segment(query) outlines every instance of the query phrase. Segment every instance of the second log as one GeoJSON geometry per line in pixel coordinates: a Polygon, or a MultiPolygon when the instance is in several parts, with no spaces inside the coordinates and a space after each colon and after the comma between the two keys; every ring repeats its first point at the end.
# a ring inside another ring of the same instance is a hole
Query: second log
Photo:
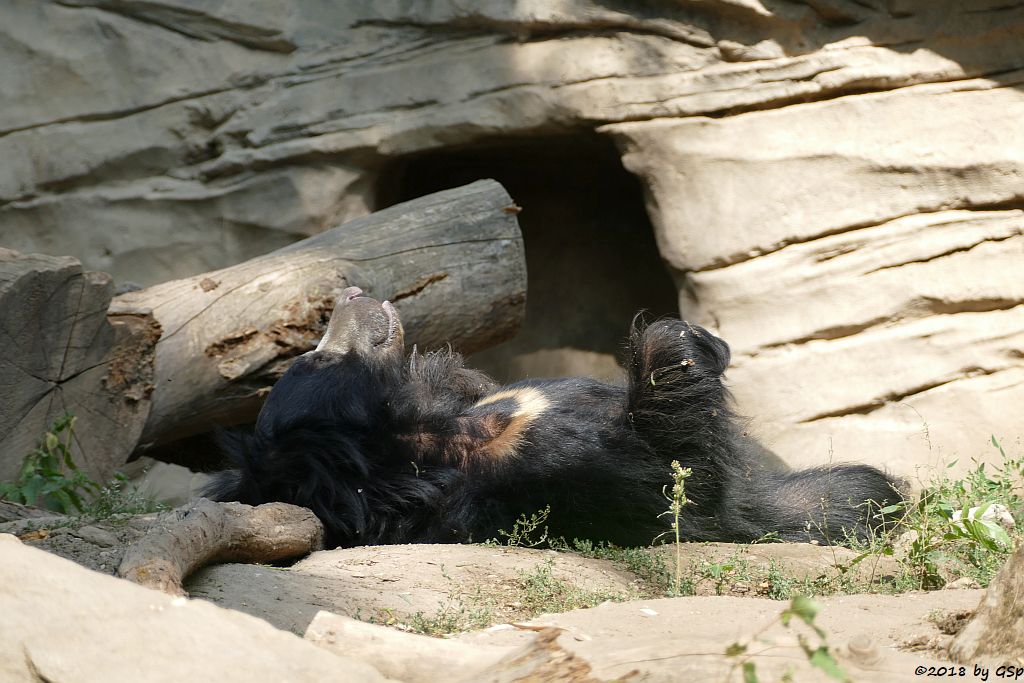
{"type": "Polygon", "coordinates": [[[451,343],[455,349],[467,353],[494,345],[514,335],[523,320],[526,297],[526,269],[522,239],[516,218],[519,209],[499,183],[488,179],[399,204],[239,265],[161,284],[115,297],[110,314],[149,313],[158,321],[163,333],[157,343],[152,406],[139,443],[145,445],[160,444],[225,425],[253,420],[263,397],[296,356],[316,346],[338,295],[346,286],[357,285],[374,298],[393,301],[402,318],[407,341],[425,350],[451,343]]]}

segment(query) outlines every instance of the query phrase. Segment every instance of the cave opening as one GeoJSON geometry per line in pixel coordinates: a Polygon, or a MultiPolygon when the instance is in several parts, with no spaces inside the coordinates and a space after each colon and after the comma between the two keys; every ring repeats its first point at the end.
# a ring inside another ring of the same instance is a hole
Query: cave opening
{"type": "Polygon", "coordinates": [[[473,355],[469,362],[502,382],[526,378],[586,375],[609,380],[620,376],[616,363],[631,320],[637,311],[646,310],[653,316],[678,315],[677,291],[658,251],[639,181],[624,168],[613,141],[593,133],[567,135],[506,138],[393,159],[381,171],[376,189],[376,209],[487,177],[499,181],[523,210],[518,217],[524,240],[528,277],[526,315],[522,329],[512,340],[473,355]]]}

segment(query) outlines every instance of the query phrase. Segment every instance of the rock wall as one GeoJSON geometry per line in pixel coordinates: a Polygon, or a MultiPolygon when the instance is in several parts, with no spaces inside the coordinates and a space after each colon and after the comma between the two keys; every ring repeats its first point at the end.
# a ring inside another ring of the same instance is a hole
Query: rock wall
{"type": "Polygon", "coordinates": [[[997,452],[988,442],[994,434],[1019,454],[1024,388],[1024,204],[1024,100],[1021,90],[985,78],[948,84],[929,84],[717,119],[700,118],[628,123],[610,127],[624,142],[626,165],[646,179],[663,253],[687,278],[679,306],[696,318],[714,324],[733,347],[734,363],[730,378],[742,406],[755,406],[759,434],[791,461],[806,464],[867,458],[914,476],[913,465],[933,465],[997,452]]]}
{"type": "Polygon", "coordinates": [[[398,160],[527,136],[605,136],[619,145],[626,167],[641,179],[661,256],[676,283],[683,314],[718,327],[736,350],[731,379],[744,413],[758,416],[754,428],[791,463],[863,458],[911,476],[919,465],[991,454],[990,434],[1012,447],[1024,427],[1024,277],[1024,6],[1000,0],[713,0],[699,3],[565,0],[380,2],[140,0],[25,0],[0,8],[0,93],[0,244],[18,250],[77,255],[87,267],[144,285],[237,262],[382,206],[387,170],[398,160]]]}

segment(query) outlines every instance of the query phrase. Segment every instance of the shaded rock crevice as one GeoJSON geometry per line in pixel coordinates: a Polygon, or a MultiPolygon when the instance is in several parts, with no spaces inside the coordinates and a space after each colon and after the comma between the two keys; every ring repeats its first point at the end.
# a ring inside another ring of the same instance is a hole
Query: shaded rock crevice
{"type": "Polygon", "coordinates": [[[225,40],[236,43],[250,49],[286,53],[294,52],[298,46],[293,42],[282,37],[280,29],[264,27],[226,19],[198,10],[164,3],[148,2],[126,2],[118,0],[57,0],[58,4],[71,8],[88,8],[111,13],[151,25],[158,26],[190,38],[204,41],[225,40]]]}
{"type": "Polygon", "coordinates": [[[913,388],[903,392],[887,394],[872,401],[861,405],[845,407],[839,410],[817,414],[800,420],[801,423],[811,423],[822,420],[850,415],[867,415],[878,410],[891,403],[900,403],[956,382],[983,376],[992,375],[1012,368],[1009,367],[997,368],[985,368],[975,367],[962,369],[957,376],[943,379],[913,388]]]}

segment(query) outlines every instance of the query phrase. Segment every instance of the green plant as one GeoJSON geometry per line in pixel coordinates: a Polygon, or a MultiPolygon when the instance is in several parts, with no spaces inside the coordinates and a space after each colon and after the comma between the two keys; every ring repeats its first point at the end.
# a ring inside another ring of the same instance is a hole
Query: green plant
{"type": "Polygon", "coordinates": [[[592,607],[609,600],[618,601],[627,599],[632,596],[611,592],[590,590],[576,586],[568,581],[558,578],[553,574],[554,563],[551,558],[530,570],[518,572],[518,581],[523,607],[530,615],[545,613],[558,613],[578,609],[592,607]]]}
{"type": "Polygon", "coordinates": [[[45,433],[35,448],[24,460],[17,479],[12,482],[0,482],[0,498],[27,505],[37,505],[66,514],[79,512],[85,508],[84,498],[99,493],[101,487],[78,468],[72,460],[71,447],[74,437],[74,425],[76,418],[68,413],[54,421],[50,430],[45,433]]]}
{"type": "MultiPolygon", "coordinates": [[[[1016,528],[1009,534],[995,518],[984,519],[985,513],[998,505],[1005,509],[1020,510],[1024,505],[1020,492],[1024,479],[1024,458],[1014,459],[1008,456],[994,435],[990,442],[1001,454],[1001,463],[991,469],[984,463],[978,463],[963,478],[937,477],[921,490],[915,500],[883,508],[879,514],[901,515],[898,532],[909,532],[910,541],[902,561],[906,567],[912,588],[927,589],[941,587],[945,582],[944,574],[953,571],[973,578],[983,585],[987,585],[1021,534],[1016,528]]],[[[874,552],[893,554],[894,540],[891,533],[875,546],[874,552]]],[[[957,465],[955,461],[948,465],[947,470],[957,465]]]]}
{"type": "Polygon", "coordinates": [[[774,623],[780,623],[788,629],[794,618],[801,622],[816,634],[816,642],[811,640],[804,632],[797,632],[797,641],[811,666],[819,669],[828,677],[845,683],[850,680],[848,673],[841,667],[830,650],[825,631],[813,622],[820,608],[818,604],[806,596],[798,595],[791,600],[790,604],[777,618],[760,629],[747,643],[735,642],[727,647],[725,655],[736,660],[729,672],[730,677],[737,667],[742,668],[744,683],[757,683],[759,680],[752,657],[759,653],[750,650],[752,642],[762,642],[762,636],[774,623]]]}
{"type": "Polygon", "coordinates": [[[669,503],[669,508],[659,516],[670,516],[672,520],[671,525],[671,532],[674,536],[675,554],[674,595],[680,595],[682,584],[682,570],[680,518],[683,507],[690,502],[685,495],[685,480],[693,474],[691,468],[683,468],[679,462],[675,460],[671,462],[673,484],[670,495],[667,491],[667,486],[663,489],[662,494],[669,503]]]}
{"type": "Polygon", "coordinates": [[[728,578],[735,569],[736,565],[729,562],[720,563],[716,562],[704,562],[702,568],[701,573],[703,578],[710,579],[714,582],[716,595],[721,595],[728,578]]]}
{"type": "Polygon", "coordinates": [[[795,587],[797,583],[792,577],[787,576],[783,570],[774,559],[771,559],[765,575],[765,583],[767,583],[767,597],[771,599],[782,600],[793,597],[795,587]]]}
{"type": "MultiPolygon", "coordinates": [[[[462,631],[484,628],[494,623],[496,617],[490,606],[468,606],[450,599],[438,607],[438,611],[431,616],[419,611],[409,617],[409,623],[405,630],[425,635],[439,637],[462,631]]],[[[380,621],[383,625],[398,626],[397,619],[391,610],[381,610],[384,617],[380,621]]]]}
{"type": "Polygon", "coordinates": [[[471,595],[463,595],[443,564],[440,572],[449,585],[449,590],[444,602],[440,603],[436,612],[429,615],[419,610],[410,616],[408,625],[401,624],[391,608],[378,609],[378,617],[371,621],[430,636],[439,637],[462,631],[483,628],[492,625],[496,618],[493,603],[482,595],[479,585],[471,595]]]}
{"type": "MultiPolygon", "coordinates": [[[[556,613],[595,606],[609,600],[626,600],[637,596],[630,594],[586,589],[554,575],[554,559],[549,559],[528,570],[518,570],[515,580],[505,584],[505,591],[499,596],[506,610],[500,618],[509,618],[528,619],[543,613],[556,613]],[[507,609],[514,606],[511,614],[507,609]]],[[[442,566],[442,575],[451,585],[446,599],[439,604],[436,612],[429,614],[419,611],[409,617],[407,625],[400,624],[396,615],[390,610],[379,610],[373,621],[432,636],[442,636],[461,631],[483,628],[492,624],[499,619],[499,612],[493,595],[485,595],[481,586],[477,585],[468,591],[457,585],[442,566]]]]}
{"type": "MultiPolygon", "coordinates": [[[[639,547],[623,548],[611,544],[601,543],[595,545],[592,541],[575,539],[571,547],[563,544],[555,549],[577,553],[586,557],[611,561],[623,568],[639,579],[644,597],[662,597],[673,593],[674,578],[665,561],[664,557],[650,548],[639,547]]],[[[694,581],[683,577],[676,595],[692,595],[694,591],[694,581]]]]}
{"type": "Polygon", "coordinates": [[[117,472],[113,479],[100,489],[81,511],[83,516],[96,520],[104,520],[119,515],[133,515],[150,513],[166,509],[164,505],[144,496],[130,486],[128,478],[124,474],[117,472]]]}
{"type": "Polygon", "coordinates": [[[491,539],[491,543],[498,545],[506,545],[510,547],[536,547],[548,542],[548,526],[542,526],[549,516],[551,509],[549,504],[542,510],[536,512],[527,517],[525,513],[519,516],[514,523],[511,531],[499,530],[498,535],[506,539],[504,543],[500,543],[495,539],[491,539]],[[537,530],[542,528],[541,536],[535,540],[532,536],[537,530]]]}

